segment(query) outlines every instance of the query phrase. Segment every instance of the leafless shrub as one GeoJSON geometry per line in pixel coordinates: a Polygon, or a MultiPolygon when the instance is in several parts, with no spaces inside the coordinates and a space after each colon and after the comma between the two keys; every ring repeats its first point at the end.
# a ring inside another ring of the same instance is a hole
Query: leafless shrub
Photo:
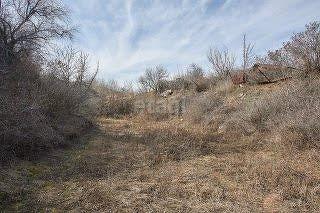
{"type": "Polygon", "coordinates": [[[44,74],[43,79],[44,83],[43,85],[44,91],[42,99],[42,104],[47,112],[55,115],[64,114],[72,114],[79,113],[79,110],[84,103],[92,96],[92,85],[99,69],[99,64],[94,72],[90,71],[88,55],[82,52],[78,52],[72,46],[67,46],[67,47],[55,49],[54,54],[48,63],[47,70],[44,74]]]}
{"type": "Polygon", "coordinates": [[[109,117],[119,117],[131,114],[134,110],[134,94],[133,92],[130,84],[126,86],[120,86],[116,81],[112,80],[105,83],[106,82],[100,82],[95,84],[94,89],[98,94],[100,100],[99,103],[99,114],[102,115],[109,117]]]}
{"type": "Polygon", "coordinates": [[[290,41],[284,43],[282,48],[277,50],[268,52],[268,56],[264,58],[260,58],[262,61],[281,66],[291,67],[296,68],[296,71],[299,72],[303,71],[306,76],[311,72],[319,72],[320,68],[320,23],[316,22],[313,22],[305,26],[305,31],[297,33],[292,36],[290,41]]]}
{"type": "Polygon", "coordinates": [[[224,96],[234,91],[236,87],[234,85],[231,80],[232,79],[225,79],[223,80],[219,79],[215,84],[215,86],[211,88],[212,91],[217,93],[221,96],[224,96]]]}
{"type": "Polygon", "coordinates": [[[112,117],[119,117],[127,115],[129,115],[134,112],[134,102],[133,98],[129,97],[127,97],[124,95],[110,95],[110,96],[103,98],[101,102],[100,110],[100,114],[105,116],[112,117]]]}
{"type": "Polygon", "coordinates": [[[208,85],[210,90],[213,90],[217,85],[220,81],[221,79],[213,73],[210,73],[207,77],[208,85]]]}
{"type": "Polygon", "coordinates": [[[187,113],[185,115],[186,118],[191,121],[197,123],[204,121],[207,116],[213,112],[215,112],[220,109],[223,105],[224,101],[223,97],[222,97],[217,94],[207,94],[209,95],[202,96],[194,99],[189,105],[187,109],[187,113]]]}
{"type": "Polygon", "coordinates": [[[52,58],[49,58],[48,67],[48,74],[57,78],[65,83],[69,87],[77,87],[81,89],[88,89],[91,87],[94,80],[98,72],[99,68],[99,64],[94,72],[90,72],[89,59],[89,55],[83,52],[77,51],[71,46],[67,46],[65,47],[59,47],[55,48],[52,58]]]}
{"type": "Polygon", "coordinates": [[[179,73],[174,76],[173,76],[171,80],[166,81],[167,86],[165,86],[169,89],[174,90],[186,90],[199,92],[203,92],[209,89],[209,81],[207,77],[205,75],[203,68],[199,65],[195,63],[191,63],[184,71],[177,72],[179,73]]]}
{"type": "Polygon", "coordinates": [[[0,152],[2,157],[0,161],[6,161],[11,159],[14,157],[19,157],[29,159],[36,157],[59,145],[63,144],[63,139],[51,125],[50,120],[43,114],[39,99],[40,94],[39,89],[41,87],[41,83],[39,79],[39,74],[32,64],[25,63],[24,65],[18,65],[10,71],[3,86],[3,91],[0,92],[0,115],[1,119],[0,126],[0,152]],[[22,66],[25,72],[21,72],[22,66]],[[23,82],[18,85],[17,82],[23,82]]]}
{"type": "MultiPolygon", "coordinates": [[[[42,69],[40,65],[34,62],[32,58],[23,58],[9,67],[8,75],[0,75],[4,83],[0,92],[1,106],[1,115],[2,121],[0,125],[0,151],[2,155],[9,159],[13,157],[29,158],[35,158],[57,146],[65,145],[67,141],[77,138],[82,129],[90,127],[87,120],[81,117],[85,115],[83,106],[87,101],[90,96],[90,88],[92,77],[89,81],[75,79],[68,84],[63,80],[51,74],[42,74],[42,69]]],[[[86,71],[76,76],[88,75],[86,71]]],[[[89,110],[86,105],[85,110],[89,110]]]]}
{"type": "Polygon", "coordinates": [[[191,81],[192,80],[194,81],[198,79],[204,78],[204,73],[203,68],[199,65],[195,63],[193,63],[189,65],[187,72],[187,74],[191,81]]]}
{"type": "Polygon", "coordinates": [[[184,77],[195,85],[195,91],[200,92],[206,91],[208,88],[208,82],[204,75],[204,72],[201,66],[197,65],[199,64],[191,63],[193,64],[190,64],[187,71],[187,75],[184,77]]]}
{"type": "Polygon", "coordinates": [[[157,93],[161,93],[163,90],[163,82],[168,76],[167,70],[163,67],[162,66],[158,66],[155,68],[150,68],[146,69],[144,75],[139,78],[139,82],[143,88],[144,89],[148,91],[153,91],[157,93]]]}
{"type": "Polygon", "coordinates": [[[8,160],[14,157],[19,157],[29,159],[39,157],[39,155],[59,146],[67,144],[67,141],[75,139],[84,128],[89,128],[89,124],[88,120],[82,117],[84,115],[81,108],[84,100],[82,95],[79,94],[79,89],[69,87],[63,82],[56,78],[40,75],[40,67],[31,60],[17,63],[11,67],[8,75],[0,77],[6,79],[0,94],[1,105],[0,109],[1,113],[0,132],[0,151],[1,155],[6,157],[0,160],[8,160]]]}
{"type": "Polygon", "coordinates": [[[268,51],[267,57],[263,59],[268,63],[273,64],[280,66],[290,66],[299,67],[299,66],[295,60],[283,49],[279,49],[279,50],[272,51],[268,51]]]}
{"type": "Polygon", "coordinates": [[[1,112],[2,121],[0,127],[0,148],[2,157],[0,161],[6,161],[16,157],[27,159],[31,159],[36,158],[52,149],[53,148],[64,144],[64,139],[50,126],[49,122],[39,109],[33,109],[26,105],[16,103],[11,103],[6,99],[6,105],[2,106],[4,108],[1,112]]]}
{"type": "Polygon", "coordinates": [[[179,73],[178,75],[174,76],[173,76],[172,80],[170,80],[167,82],[168,86],[168,88],[176,91],[193,90],[195,85],[192,81],[189,80],[187,74],[185,73],[179,73]]]}
{"type": "Polygon", "coordinates": [[[60,116],[77,113],[80,106],[83,103],[87,100],[87,94],[84,94],[76,88],[72,87],[68,87],[65,83],[58,80],[53,77],[49,77],[47,78],[43,78],[44,83],[42,92],[41,105],[43,109],[48,115],[53,117],[60,116]]]}
{"type": "Polygon", "coordinates": [[[221,78],[225,78],[230,77],[231,73],[235,66],[235,63],[236,59],[234,55],[230,54],[229,50],[225,48],[225,49],[222,50],[210,48],[209,53],[208,51],[207,57],[209,61],[214,72],[216,72],[219,76],[221,78]]]}
{"type": "Polygon", "coordinates": [[[291,85],[285,86],[277,92],[262,97],[248,105],[243,110],[239,110],[238,113],[242,114],[240,119],[244,122],[248,122],[254,125],[259,131],[268,131],[281,133],[281,137],[284,143],[290,140],[289,143],[301,148],[302,147],[319,146],[320,137],[318,133],[320,128],[318,124],[319,120],[319,113],[320,105],[319,98],[320,92],[317,85],[318,85],[319,79],[313,79],[311,80],[298,81],[298,80],[292,82],[291,85]]]}
{"type": "Polygon", "coordinates": [[[298,63],[302,65],[306,72],[311,72],[313,71],[320,72],[320,22],[314,22],[307,25],[305,31],[300,33],[295,34],[292,36],[291,41],[284,43],[284,50],[298,63]]]}
{"type": "MultiPolygon", "coordinates": [[[[0,77],[4,82],[0,96],[3,103],[1,111],[2,122],[0,127],[1,141],[1,153],[6,152],[15,157],[32,157],[57,145],[64,143],[66,126],[69,118],[75,118],[75,114],[80,112],[81,105],[87,100],[89,90],[95,75],[89,75],[87,66],[88,58],[86,54],[75,55],[75,51],[61,51],[51,63],[53,72],[43,72],[44,51],[43,47],[47,45],[50,40],[57,37],[71,37],[73,29],[69,28],[67,10],[60,1],[52,0],[47,1],[41,0],[5,0],[0,2],[0,66],[6,68],[5,72],[0,72],[0,77]],[[72,75],[75,70],[77,75],[72,75]]],[[[79,120],[68,126],[76,127],[82,125],[79,120]]],[[[78,135],[79,128],[73,132],[78,135]]]]}

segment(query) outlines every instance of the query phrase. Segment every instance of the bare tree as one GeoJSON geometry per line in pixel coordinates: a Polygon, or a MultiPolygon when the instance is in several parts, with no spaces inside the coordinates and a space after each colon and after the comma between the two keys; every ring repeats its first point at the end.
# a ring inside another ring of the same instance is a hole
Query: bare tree
{"type": "Polygon", "coordinates": [[[53,52],[54,52],[52,58],[48,63],[48,69],[51,74],[64,82],[68,86],[78,86],[80,89],[85,88],[90,88],[98,72],[99,68],[99,64],[94,72],[90,72],[89,59],[89,55],[85,53],[76,50],[71,46],[64,47],[56,47],[53,52]]]}
{"type": "Polygon", "coordinates": [[[250,42],[248,43],[247,41],[246,34],[244,34],[243,39],[243,65],[242,63],[243,72],[245,72],[252,64],[253,58],[254,60],[253,51],[254,45],[250,42]]]}
{"type": "Polygon", "coordinates": [[[67,47],[58,47],[54,48],[53,53],[52,59],[49,62],[49,72],[50,72],[56,77],[63,81],[68,85],[70,84],[72,80],[75,80],[77,71],[77,64],[76,66],[77,59],[76,59],[78,52],[74,48],[70,46],[65,46],[67,47]]]}
{"type": "Polygon", "coordinates": [[[212,67],[213,71],[214,71],[222,78],[230,77],[231,75],[231,71],[234,70],[236,58],[233,54],[230,54],[228,49],[226,48],[222,50],[210,48],[209,53],[208,51],[207,57],[212,67]]]}
{"type": "Polygon", "coordinates": [[[152,90],[156,92],[156,93],[160,93],[161,91],[161,86],[164,80],[164,79],[168,77],[168,73],[166,69],[165,68],[161,66],[157,66],[156,68],[147,68],[145,71],[144,75],[139,78],[139,82],[142,86],[144,88],[148,90],[152,90]]]}
{"type": "Polygon", "coordinates": [[[81,88],[83,84],[87,76],[87,73],[89,69],[89,54],[82,52],[80,52],[80,53],[77,60],[77,72],[76,81],[81,88]]]}
{"type": "Polygon", "coordinates": [[[15,57],[31,53],[39,49],[44,42],[56,37],[64,37],[71,36],[73,31],[69,26],[67,19],[67,11],[66,9],[59,0],[0,0],[0,55],[2,59],[1,63],[10,64],[15,57]]]}
{"type": "Polygon", "coordinates": [[[190,64],[188,68],[188,72],[187,75],[192,79],[199,79],[204,77],[204,73],[203,68],[199,65],[195,63],[191,63],[193,64],[190,64]]]}
{"type": "Polygon", "coordinates": [[[297,61],[291,56],[293,55],[288,54],[288,53],[284,48],[280,48],[280,49],[272,51],[268,51],[268,53],[266,59],[267,63],[274,64],[272,65],[285,66],[291,66],[293,67],[298,66],[297,61]]]}

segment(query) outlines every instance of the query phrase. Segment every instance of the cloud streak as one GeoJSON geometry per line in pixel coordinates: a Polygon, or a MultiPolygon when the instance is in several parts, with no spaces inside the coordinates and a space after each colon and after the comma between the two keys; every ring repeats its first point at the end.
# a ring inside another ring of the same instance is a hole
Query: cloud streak
{"type": "Polygon", "coordinates": [[[65,0],[66,5],[70,7],[73,12],[73,20],[75,24],[79,25],[80,33],[75,41],[76,45],[90,53],[93,59],[99,59],[101,67],[99,78],[123,80],[134,80],[149,66],[162,64],[168,68],[170,72],[175,72],[177,66],[183,67],[190,63],[195,62],[207,67],[206,52],[210,46],[227,46],[238,56],[241,52],[241,39],[244,32],[255,44],[257,54],[262,54],[268,49],[272,49],[280,46],[282,42],[288,39],[292,33],[303,30],[304,25],[311,21],[320,20],[320,15],[317,11],[320,7],[320,1],[308,0],[244,0],[240,1],[232,0],[106,0],[79,0],[76,4],[70,0],[65,0]]]}

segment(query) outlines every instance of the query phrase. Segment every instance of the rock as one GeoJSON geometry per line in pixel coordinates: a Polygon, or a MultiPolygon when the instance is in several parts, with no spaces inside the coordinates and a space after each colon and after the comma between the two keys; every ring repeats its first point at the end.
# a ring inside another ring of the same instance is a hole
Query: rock
{"type": "Polygon", "coordinates": [[[160,94],[161,97],[167,97],[173,94],[173,92],[170,88],[170,90],[167,90],[160,94]]]}

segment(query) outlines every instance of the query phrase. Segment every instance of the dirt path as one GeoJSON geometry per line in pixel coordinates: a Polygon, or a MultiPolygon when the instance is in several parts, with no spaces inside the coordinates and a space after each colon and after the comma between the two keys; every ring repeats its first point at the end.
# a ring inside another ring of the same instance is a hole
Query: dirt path
{"type": "MultiPolygon", "coordinates": [[[[248,147],[247,143],[240,147],[240,142],[227,152],[200,152],[194,145],[190,146],[190,141],[184,142],[169,142],[173,140],[169,135],[159,139],[157,134],[151,134],[142,131],[141,124],[123,120],[100,119],[99,128],[82,138],[79,144],[70,149],[54,151],[48,158],[33,162],[20,162],[12,167],[1,170],[0,183],[2,208],[9,212],[63,212],[67,211],[80,212],[257,212],[261,212],[264,199],[269,193],[268,189],[261,188],[258,175],[260,163],[275,165],[273,154],[254,150],[239,151],[239,147],[244,150],[248,147]],[[176,158],[181,151],[187,156],[184,158],[176,158]],[[172,154],[172,149],[178,153],[172,154]]],[[[212,146],[218,151],[220,146],[227,150],[230,145],[220,144],[216,141],[205,145],[206,150],[212,146]]]]}
{"type": "MultiPolygon", "coordinates": [[[[0,197],[2,207],[10,211],[58,210],[74,210],[78,208],[81,200],[92,203],[83,197],[88,191],[88,196],[94,198],[91,194],[92,184],[100,185],[102,180],[107,181],[118,175],[122,176],[127,174],[135,168],[142,168],[143,166],[140,161],[141,153],[136,151],[139,147],[132,146],[132,144],[121,141],[127,134],[125,126],[129,122],[121,120],[109,120],[105,119],[103,123],[101,122],[99,128],[84,136],[78,144],[69,149],[56,151],[50,154],[48,158],[32,162],[26,161],[16,163],[9,168],[2,168],[0,177],[1,191],[0,197]]],[[[97,200],[105,193],[102,190],[97,196],[97,200]]],[[[95,203],[90,208],[95,209],[95,203]]]]}

